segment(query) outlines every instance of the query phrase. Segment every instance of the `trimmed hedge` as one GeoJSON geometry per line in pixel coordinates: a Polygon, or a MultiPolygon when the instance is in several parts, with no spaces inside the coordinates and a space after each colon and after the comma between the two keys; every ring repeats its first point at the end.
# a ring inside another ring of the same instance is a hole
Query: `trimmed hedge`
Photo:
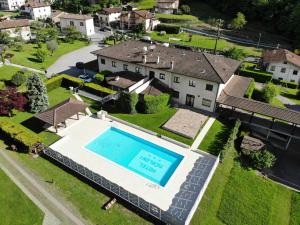
{"type": "Polygon", "coordinates": [[[146,114],[152,114],[160,112],[166,108],[168,107],[170,100],[170,95],[168,94],[162,94],[158,96],[146,95],[144,97],[144,110],[146,114]]]}
{"type": "Polygon", "coordinates": [[[97,95],[103,97],[110,94],[114,94],[117,92],[110,89],[103,87],[100,85],[93,83],[85,83],[83,87],[84,90],[95,95],[97,95]]]}
{"type": "Polygon", "coordinates": [[[265,83],[270,82],[272,79],[272,73],[270,73],[258,71],[246,69],[241,69],[239,74],[242,76],[249,77],[253,78],[256,82],[265,83]]]}
{"type": "Polygon", "coordinates": [[[29,152],[30,150],[34,145],[38,143],[42,143],[42,139],[34,133],[29,131],[21,125],[19,124],[14,123],[10,121],[0,121],[0,132],[7,138],[24,148],[25,151],[29,152]]]}
{"type": "Polygon", "coordinates": [[[253,93],[255,88],[255,82],[256,81],[252,80],[245,94],[245,97],[249,99],[251,99],[253,93]]]}
{"type": "Polygon", "coordinates": [[[273,79],[272,81],[274,84],[278,84],[292,89],[297,89],[298,85],[296,82],[290,82],[282,80],[273,79]]]}
{"type": "Polygon", "coordinates": [[[155,29],[155,30],[161,32],[159,31],[164,31],[168,34],[178,34],[180,31],[180,26],[172,25],[162,24],[158,24],[155,29]]]}
{"type": "Polygon", "coordinates": [[[239,131],[239,129],[241,125],[241,121],[239,119],[237,120],[236,120],[235,124],[231,131],[227,141],[220,153],[220,159],[223,160],[225,156],[226,152],[228,152],[230,148],[231,149],[234,148],[235,141],[237,137],[237,135],[239,131]]]}
{"type": "Polygon", "coordinates": [[[133,114],[137,113],[136,108],[137,102],[138,104],[139,97],[137,93],[130,93],[122,92],[119,100],[119,104],[121,109],[124,113],[133,114]]]}
{"type": "Polygon", "coordinates": [[[116,93],[113,90],[103,87],[100,85],[93,83],[84,83],[80,78],[76,78],[68,75],[63,74],[52,78],[48,80],[45,82],[45,86],[46,86],[48,91],[54,90],[55,89],[59,87],[62,87],[69,88],[70,86],[75,87],[83,87],[84,90],[93,94],[103,96],[116,93]]]}

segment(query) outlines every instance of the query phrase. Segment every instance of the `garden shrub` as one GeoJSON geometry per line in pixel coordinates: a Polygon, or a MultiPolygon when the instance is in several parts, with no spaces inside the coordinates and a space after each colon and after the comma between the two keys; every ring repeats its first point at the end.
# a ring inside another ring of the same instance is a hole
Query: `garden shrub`
{"type": "Polygon", "coordinates": [[[144,112],[147,114],[152,114],[160,112],[167,108],[170,100],[170,95],[168,94],[162,94],[158,96],[146,95],[144,97],[144,112]]]}
{"type": "Polygon", "coordinates": [[[264,88],[262,92],[262,97],[264,101],[268,103],[272,102],[272,101],[278,94],[278,89],[276,85],[272,83],[267,83],[264,88]]]}
{"type": "Polygon", "coordinates": [[[0,133],[11,141],[23,148],[26,152],[30,151],[30,150],[35,144],[43,142],[42,141],[42,139],[36,134],[32,132],[31,132],[21,125],[19,124],[14,123],[10,121],[4,120],[6,121],[0,121],[0,133]]]}
{"type": "Polygon", "coordinates": [[[61,86],[63,77],[62,76],[62,75],[58,76],[53,77],[45,82],[45,86],[46,86],[48,92],[53,90],[61,86]]]}
{"type": "Polygon", "coordinates": [[[17,92],[17,89],[15,88],[7,88],[9,89],[1,90],[0,91],[0,115],[11,116],[12,114],[12,110],[15,109],[19,111],[24,111],[24,109],[27,103],[27,98],[21,93],[17,92]]]}
{"type": "Polygon", "coordinates": [[[105,77],[106,76],[112,74],[112,72],[107,70],[103,70],[105,71],[101,71],[101,72],[96,74],[94,78],[98,84],[100,84],[104,81],[105,77]]]}
{"type": "Polygon", "coordinates": [[[136,112],[136,106],[138,102],[138,94],[134,93],[130,93],[122,92],[119,100],[119,104],[121,109],[124,113],[133,114],[137,113],[136,112]]]}
{"type": "Polygon", "coordinates": [[[270,73],[258,71],[247,69],[241,69],[239,73],[242,76],[249,77],[253,78],[256,82],[265,83],[270,82],[272,79],[272,73],[270,73]]]}
{"type": "Polygon", "coordinates": [[[256,151],[244,149],[242,149],[242,154],[249,158],[251,162],[253,167],[256,169],[262,170],[264,169],[271,168],[274,164],[276,160],[276,158],[270,151],[264,150],[260,151],[256,151]]]}
{"type": "Polygon", "coordinates": [[[228,150],[234,148],[235,139],[237,138],[237,135],[239,131],[239,129],[241,125],[241,121],[239,119],[237,120],[236,120],[235,124],[230,133],[228,139],[226,143],[222,149],[220,153],[220,159],[223,160],[225,156],[226,152],[230,151],[228,150]]]}
{"type": "Polygon", "coordinates": [[[256,81],[252,80],[245,94],[245,96],[246,98],[251,99],[253,93],[255,89],[255,85],[256,87],[255,82],[256,81]]]}
{"type": "Polygon", "coordinates": [[[84,90],[95,95],[101,96],[103,97],[107,95],[116,93],[116,92],[110,89],[104,87],[100,85],[93,83],[85,83],[83,87],[84,90]]]}
{"type": "Polygon", "coordinates": [[[282,80],[273,79],[272,81],[274,84],[278,84],[283,86],[286,87],[293,89],[296,89],[298,86],[299,85],[295,82],[290,82],[282,80]]]}
{"type": "Polygon", "coordinates": [[[16,86],[20,86],[26,82],[27,78],[27,77],[23,71],[18,71],[17,73],[13,75],[11,80],[12,84],[14,84],[16,86]]]}
{"type": "Polygon", "coordinates": [[[162,24],[158,24],[155,29],[155,30],[161,32],[159,31],[164,31],[168,34],[178,34],[180,31],[180,26],[172,25],[162,24]]]}
{"type": "Polygon", "coordinates": [[[5,82],[1,81],[0,82],[0,90],[4,90],[6,87],[5,82]]]}

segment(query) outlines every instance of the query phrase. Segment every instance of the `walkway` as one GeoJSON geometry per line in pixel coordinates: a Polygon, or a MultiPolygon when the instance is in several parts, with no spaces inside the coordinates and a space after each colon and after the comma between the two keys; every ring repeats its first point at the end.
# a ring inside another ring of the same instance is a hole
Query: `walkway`
{"type": "Polygon", "coordinates": [[[196,138],[191,147],[192,150],[198,149],[199,146],[202,141],[213,124],[215,122],[216,118],[214,117],[210,117],[205,124],[196,138]]]}
{"type": "Polygon", "coordinates": [[[49,191],[42,183],[43,182],[39,180],[33,175],[23,166],[18,163],[17,160],[13,159],[5,150],[0,149],[0,167],[33,202],[45,213],[45,217],[42,225],[70,224],[84,225],[88,223],[81,218],[80,218],[78,214],[75,214],[68,209],[67,203],[63,203],[63,200],[55,197],[49,191]]]}

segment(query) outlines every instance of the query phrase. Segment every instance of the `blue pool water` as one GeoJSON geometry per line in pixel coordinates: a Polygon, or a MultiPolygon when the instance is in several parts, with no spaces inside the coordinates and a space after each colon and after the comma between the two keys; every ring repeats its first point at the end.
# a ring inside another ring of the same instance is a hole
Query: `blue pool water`
{"type": "Polygon", "coordinates": [[[87,145],[84,147],[89,150],[114,162],[156,183],[164,187],[182,160],[183,156],[150,142],[138,137],[116,128],[112,127],[107,130],[87,145]]]}

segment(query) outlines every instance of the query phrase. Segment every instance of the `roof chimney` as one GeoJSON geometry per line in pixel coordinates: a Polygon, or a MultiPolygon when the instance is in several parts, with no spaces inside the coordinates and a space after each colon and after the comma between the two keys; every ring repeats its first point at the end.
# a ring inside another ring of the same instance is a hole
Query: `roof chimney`
{"type": "Polygon", "coordinates": [[[170,69],[173,70],[174,66],[174,61],[171,61],[170,64],[170,69]]]}
{"type": "Polygon", "coordinates": [[[147,62],[147,56],[145,55],[142,56],[143,62],[143,64],[146,64],[147,62]]]}
{"type": "Polygon", "coordinates": [[[159,64],[160,62],[160,56],[157,56],[156,64],[159,64]]]}

